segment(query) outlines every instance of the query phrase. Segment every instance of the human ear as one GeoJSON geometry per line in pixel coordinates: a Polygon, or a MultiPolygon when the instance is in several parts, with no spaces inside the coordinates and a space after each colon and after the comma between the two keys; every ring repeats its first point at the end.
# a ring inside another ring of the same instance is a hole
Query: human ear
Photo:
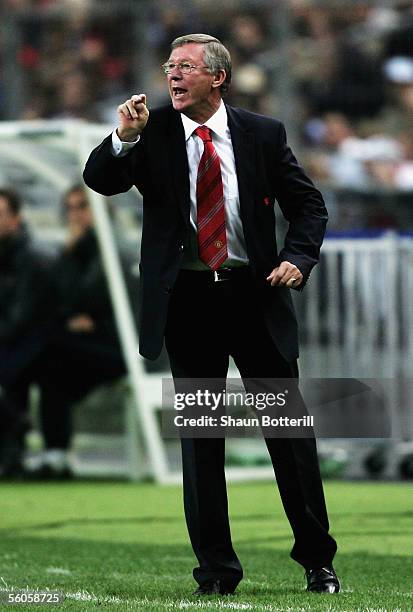
{"type": "Polygon", "coordinates": [[[226,73],[224,69],[220,69],[217,73],[213,75],[214,78],[212,83],[212,87],[215,88],[219,87],[222,85],[226,78],[226,73]]]}

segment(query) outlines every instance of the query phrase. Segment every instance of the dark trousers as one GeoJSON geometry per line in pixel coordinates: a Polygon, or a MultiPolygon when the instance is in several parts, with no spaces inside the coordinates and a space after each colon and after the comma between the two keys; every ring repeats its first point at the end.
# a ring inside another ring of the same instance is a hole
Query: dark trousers
{"type": "Polygon", "coordinates": [[[38,374],[37,363],[49,339],[51,327],[48,323],[29,331],[13,342],[0,344],[0,468],[4,474],[11,475],[19,472],[22,468],[22,463],[25,441],[25,436],[30,427],[29,417],[27,413],[29,387],[31,382],[37,378],[38,374]]]}
{"type": "MultiPolygon", "coordinates": [[[[96,333],[71,333],[64,331],[55,331],[41,351],[30,363],[18,368],[9,367],[2,381],[0,368],[0,384],[2,384],[3,392],[11,411],[16,415],[23,415],[27,413],[28,387],[34,382],[40,386],[40,425],[46,449],[69,450],[73,431],[72,421],[73,404],[81,400],[93,389],[102,384],[118,379],[126,373],[126,368],[120,348],[116,339],[103,337],[96,333]]],[[[6,362],[13,365],[17,361],[12,354],[6,362]]]]}
{"type": "Polygon", "coordinates": [[[116,339],[108,339],[96,333],[76,333],[62,332],[54,336],[43,356],[41,367],[42,371],[40,416],[41,428],[46,448],[57,448],[66,450],[70,448],[73,430],[73,405],[82,399],[95,388],[101,385],[117,379],[126,374],[126,368],[120,348],[116,339]],[[47,379],[43,374],[47,373],[47,379]]]}
{"type": "MultiPolygon", "coordinates": [[[[166,344],[174,379],[187,378],[226,379],[230,354],[243,378],[296,378],[298,373],[297,363],[287,363],[277,350],[264,323],[261,292],[248,273],[235,275],[233,280],[214,282],[211,273],[182,271],[179,276],[171,296],[166,333],[166,344]]],[[[231,543],[224,464],[225,452],[225,438],[182,438],[183,479],[185,516],[192,545],[199,564],[194,570],[194,578],[200,585],[211,579],[221,579],[230,589],[235,587],[243,576],[242,568],[231,543]]],[[[331,564],[337,548],[336,541],[328,534],[329,526],[318,462],[315,438],[265,438],[271,459],[284,508],[294,534],[295,541],[290,556],[307,569],[331,564]]]]}

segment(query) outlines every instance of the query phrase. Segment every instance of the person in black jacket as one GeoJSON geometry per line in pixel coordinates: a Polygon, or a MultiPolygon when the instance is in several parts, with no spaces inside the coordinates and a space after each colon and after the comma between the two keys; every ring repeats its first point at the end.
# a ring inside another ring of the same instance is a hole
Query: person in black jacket
{"type": "Polygon", "coordinates": [[[1,422],[0,445],[0,473],[4,476],[12,476],[22,474],[23,470],[22,461],[24,446],[24,434],[28,427],[27,406],[29,385],[37,376],[38,361],[50,336],[52,304],[50,278],[53,256],[33,240],[22,218],[22,202],[18,194],[10,189],[0,189],[0,416],[1,422]]]}
{"type": "Polygon", "coordinates": [[[41,425],[45,448],[35,475],[44,478],[66,478],[72,475],[68,454],[72,436],[72,415],[73,405],[89,393],[94,387],[122,376],[126,371],[117,332],[105,275],[102,265],[91,210],[83,186],[75,185],[63,197],[63,211],[68,230],[66,243],[52,270],[54,294],[55,325],[48,346],[42,357],[42,371],[49,375],[42,385],[41,425]]]}
{"type": "MultiPolygon", "coordinates": [[[[297,378],[298,336],[290,289],[302,289],[318,259],[328,217],[322,196],[300,166],[287,144],[285,128],[279,121],[226,105],[222,99],[231,82],[231,57],[218,39],[204,34],[192,34],[173,40],[170,57],[163,66],[172,105],[148,111],[145,94],[133,95],[118,107],[118,127],[91,153],[83,174],[86,184],[104,196],[126,191],[135,184],[142,193],[144,207],[141,260],[140,352],[150,360],[159,356],[164,338],[177,389],[182,379],[214,379],[224,386],[231,354],[247,387],[249,379],[297,378]],[[275,229],[275,200],[290,224],[282,249],[278,249],[275,229]]],[[[233,594],[244,573],[231,541],[224,467],[225,441],[223,436],[207,438],[199,430],[195,436],[182,438],[182,454],[185,514],[191,542],[199,564],[193,575],[199,586],[195,595],[233,594]]],[[[290,555],[306,569],[308,591],[335,593],[341,588],[332,565],[337,546],[330,532],[314,438],[310,437],[265,438],[277,478],[280,494],[296,540],[290,555]]]]}

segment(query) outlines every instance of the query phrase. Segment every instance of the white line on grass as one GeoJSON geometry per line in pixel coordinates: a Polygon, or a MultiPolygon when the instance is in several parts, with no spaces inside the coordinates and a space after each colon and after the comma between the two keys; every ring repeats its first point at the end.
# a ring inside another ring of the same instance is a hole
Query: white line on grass
{"type": "Polygon", "coordinates": [[[50,574],[65,575],[70,575],[72,574],[71,570],[65,568],[55,567],[50,567],[45,569],[46,573],[50,574]]]}

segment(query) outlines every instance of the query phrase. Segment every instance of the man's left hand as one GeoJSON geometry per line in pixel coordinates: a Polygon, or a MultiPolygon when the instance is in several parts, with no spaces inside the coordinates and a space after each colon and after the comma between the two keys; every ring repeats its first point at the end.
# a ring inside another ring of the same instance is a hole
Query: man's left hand
{"type": "Polygon", "coordinates": [[[298,288],[303,280],[303,276],[299,269],[293,264],[287,261],[283,261],[280,265],[273,270],[266,280],[270,282],[272,286],[286,286],[289,288],[298,288]]]}

